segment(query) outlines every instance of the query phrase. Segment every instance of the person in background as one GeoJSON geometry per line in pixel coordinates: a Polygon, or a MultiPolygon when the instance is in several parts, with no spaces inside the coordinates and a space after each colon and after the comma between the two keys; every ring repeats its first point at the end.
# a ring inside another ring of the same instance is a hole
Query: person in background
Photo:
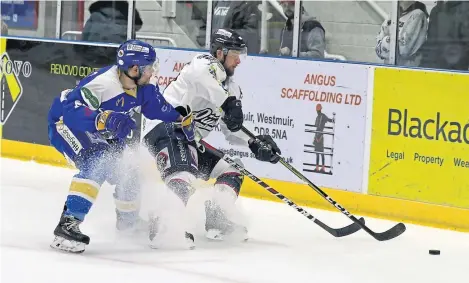
{"type": "MultiPolygon", "coordinates": [[[[418,1],[399,1],[399,10],[398,39],[396,64],[404,66],[420,66],[422,56],[420,49],[426,38],[428,26],[428,18],[429,16],[425,4],[418,1]]],[[[377,43],[375,50],[378,57],[384,60],[384,63],[389,63],[390,39],[391,33],[390,29],[391,21],[387,20],[381,25],[381,29],[377,37],[377,43]]]]}
{"type": "Polygon", "coordinates": [[[2,19],[1,24],[1,35],[8,35],[8,26],[2,19]]]}
{"type": "MultiPolygon", "coordinates": [[[[325,29],[319,22],[308,16],[308,14],[301,5],[300,12],[301,10],[300,25],[299,57],[324,58],[325,52],[325,29]]],[[[282,0],[280,3],[287,18],[286,22],[281,34],[280,55],[283,56],[292,56],[293,34],[293,25],[295,1],[291,0],[282,0]]]]}
{"type": "MultiPolygon", "coordinates": [[[[113,43],[119,43],[127,40],[128,5],[128,1],[108,1],[98,0],[89,6],[90,17],[85,24],[82,34],[82,41],[113,43]]],[[[107,65],[115,56],[113,48],[80,45],[74,45],[74,50],[82,55],[90,65],[107,65]]],[[[135,9],[134,18],[135,31],[140,30],[143,23],[141,18],[139,12],[135,9]]]]}
{"type": "MultiPolygon", "coordinates": [[[[85,24],[82,35],[82,40],[84,41],[118,43],[125,41],[127,37],[128,7],[129,5],[127,1],[108,1],[98,0],[89,6],[90,17],[85,24]]],[[[135,11],[134,18],[135,29],[136,31],[140,30],[143,23],[139,13],[136,9],[135,11]]]]}
{"type": "Polygon", "coordinates": [[[212,18],[212,32],[213,32],[221,28],[225,28],[234,30],[243,38],[247,45],[248,53],[255,54],[259,53],[260,49],[260,23],[261,15],[258,6],[261,2],[259,1],[228,1],[214,1],[214,6],[212,18]]]}
{"type": "Polygon", "coordinates": [[[469,70],[469,2],[465,1],[438,1],[436,6],[432,10],[430,14],[427,40],[424,46],[422,47],[423,51],[422,67],[447,69],[456,70],[469,70]]]}

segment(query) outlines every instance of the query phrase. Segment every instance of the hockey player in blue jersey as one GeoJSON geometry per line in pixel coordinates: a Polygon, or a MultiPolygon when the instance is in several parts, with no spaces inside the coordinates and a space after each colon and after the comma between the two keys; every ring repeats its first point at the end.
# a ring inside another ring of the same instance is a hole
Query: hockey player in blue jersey
{"type": "Polygon", "coordinates": [[[138,181],[133,171],[116,174],[115,167],[126,145],[125,139],[137,125],[131,115],[135,111],[139,111],[149,120],[157,119],[173,124],[173,134],[176,138],[192,141],[194,137],[192,113],[188,107],[179,107],[175,108],[165,101],[158,87],[149,83],[150,78],[158,70],[158,61],[155,50],[151,45],[137,40],[130,40],[123,43],[117,50],[116,65],[105,67],[82,79],[74,89],[65,90],[53,102],[48,115],[48,130],[50,143],[72,163],[80,171],[72,179],[69,191],[59,223],[54,231],[55,238],[50,247],[76,253],[83,252],[90,241],[89,237],[81,232],[79,227],[92,206],[104,181],[116,185],[114,196],[116,202],[117,228],[122,229],[133,225],[138,218],[138,181]]]}

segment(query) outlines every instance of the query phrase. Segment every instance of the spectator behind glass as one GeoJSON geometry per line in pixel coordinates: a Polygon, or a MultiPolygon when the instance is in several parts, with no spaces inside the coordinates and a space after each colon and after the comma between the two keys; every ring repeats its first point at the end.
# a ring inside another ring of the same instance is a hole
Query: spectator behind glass
{"type": "MultiPolygon", "coordinates": [[[[396,65],[405,66],[411,66],[416,67],[421,65],[422,55],[420,48],[425,41],[427,35],[428,23],[427,21],[428,17],[427,7],[422,3],[418,1],[399,1],[399,21],[396,51],[396,65]]],[[[390,29],[391,21],[387,19],[381,26],[381,30],[378,35],[375,51],[379,58],[383,59],[385,63],[389,64],[389,55],[391,36],[390,29]]]]}
{"type": "Polygon", "coordinates": [[[8,26],[2,19],[2,35],[8,35],[8,26]]]}
{"type": "Polygon", "coordinates": [[[422,63],[423,67],[459,70],[469,70],[469,2],[463,1],[439,1],[430,14],[427,41],[424,47],[424,55],[422,63]]]}
{"type": "MultiPolygon", "coordinates": [[[[104,1],[100,0],[93,3],[89,8],[90,16],[85,25],[83,30],[82,37],[83,41],[114,43],[120,43],[126,41],[127,37],[128,1],[104,1]]],[[[140,30],[143,23],[141,18],[137,10],[135,10],[134,21],[136,31],[140,30]]]]}
{"type": "MultiPolygon", "coordinates": [[[[301,11],[300,21],[299,52],[299,57],[324,58],[325,46],[325,30],[322,25],[311,17],[310,18],[301,3],[300,11],[301,11]]],[[[292,0],[288,1],[279,1],[287,18],[286,22],[281,34],[280,55],[283,56],[291,56],[291,54],[293,43],[293,25],[295,1],[292,0]]]]}
{"type": "Polygon", "coordinates": [[[220,28],[227,28],[235,30],[245,41],[247,45],[247,49],[248,53],[255,54],[259,53],[260,49],[260,21],[261,17],[258,5],[262,2],[258,1],[214,1],[214,8],[212,16],[212,33],[220,28]]]}
{"type": "MultiPolygon", "coordinates": [[[[85,24],[82,35],[82,40],[85,41],[97,42],[116,43],[121,43],[127,40],[127,35],[128,1],[105,1],[99,0],[89,6],[90,17],[85,24]]],[[[78,45],[74,45],[74,50],[79,53],[87,59],[91,65],[98,65],[107,64],[111,58],[115,58],[115,50],[112,48],[78,45]]],[[[143,23],[138,11],[135,9],[134,18],[135,29],[137,32],[141,28],[143,23]]]]}

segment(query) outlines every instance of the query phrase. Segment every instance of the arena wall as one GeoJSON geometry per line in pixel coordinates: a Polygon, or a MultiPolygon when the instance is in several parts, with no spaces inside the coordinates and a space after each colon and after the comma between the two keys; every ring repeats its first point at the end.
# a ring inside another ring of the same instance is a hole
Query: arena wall
{"type": "MultiPolygon", "coordinates": [[[[282,157],[351,212],[356,214],[461,231],[469,231],[469,160],[468,156],[469,126],[465,109],[469,103],[469,74],[418,69],[407,69],[374,65],[291,59],[261,56],[248,56],[237,70],[236,79],[242,88],[245,125],[255,133],[272,135],[282,150],[282,157]],[[318,125],[316,121],[325,119],[325,123],[318,125]]],[[[116,45],[85,45],[73,42],[2,37],[1,48],[2,64],[1,157],[24,159],[59,166],[71,167],[59,153],[48,144],[47,113],[53,98],[65,89],[74,87],[77,81],[97,68],[110,64],[115,59],[104,56],[98,60],[89,60],[90,54],[105,54],[114,50],[116,45]]],[[[218,128],[206,141],[235,158],[240,158],[247,168],[277,190],[300,205],[329,210],[336,209],[280,164],[273,165],[258,162],[246,148],[230,145],[218,128]]],[[[163,90],[198,51],[164,48],[157,48],[161,66],[160,74],[152,80],[163,90]]],[[[240,191],[243,196],[275,201],[280,201],[248,178],[240,191]]],[[[140,139],[153,123],[142,116],[141,125],[129,139],[140,139]]]]}

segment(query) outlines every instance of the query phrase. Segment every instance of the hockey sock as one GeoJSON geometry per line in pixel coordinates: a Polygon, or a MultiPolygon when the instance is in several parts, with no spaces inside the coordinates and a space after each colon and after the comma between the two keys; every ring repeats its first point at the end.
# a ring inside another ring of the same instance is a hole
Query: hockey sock
{"type": "Polygon", "coordinates": [[[72,180],[66,202],[67,211],[66,209],[65,214],[67,215],[71,215],[80,220],[83,221],[84,218],[89,211],[95,200],[98,194],[100,186],[99,184],[91,180],[74,177],[72,180]]]}
{"type": "Polygon", "coordinates": [[[236,197],[239,195],[244,176],[237,172],[228,172],[222,174],[216,179],[215,186],[220,185],[225,185],[232,189],[236,195],[236,197]]]}
{"type": "Polygon", "coordinates": [[[167,186],[183,201],[184,205],[187,205],[187,203],[191,195],[193,194],[194,190],[190,184],[184,180],[178,178],[174,178],[167,182],[167,186]]]}

